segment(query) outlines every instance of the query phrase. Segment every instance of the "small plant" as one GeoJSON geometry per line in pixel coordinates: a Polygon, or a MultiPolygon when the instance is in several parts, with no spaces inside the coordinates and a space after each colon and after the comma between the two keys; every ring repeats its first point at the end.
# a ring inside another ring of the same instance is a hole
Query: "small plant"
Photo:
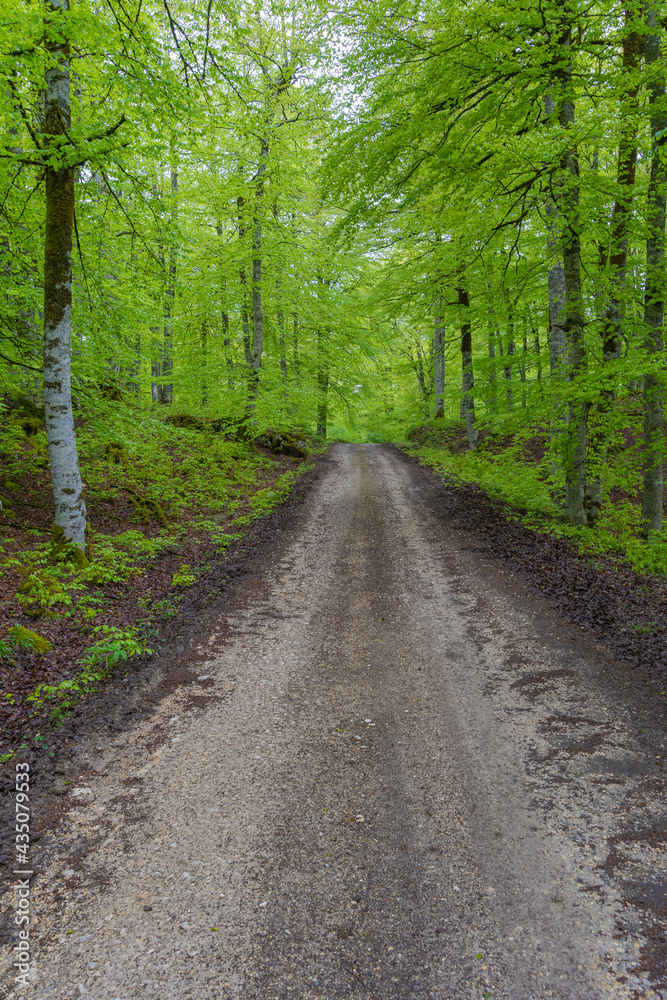
{"type": "Polygon", "coordinates": [[[219,554],[224,554],[230,543],[241,536],[237,533],[231,534],[224,532],[220,525],[211,520],[199,520],[192,525],[195,529],[207,531],[219,554]]]}
{"type": "MultiPolygon", "coordinates": [[[[104,633],[104,638],[84,652],[79,661],[87,670],[103,664],[106,672],[120,661],[124,661],[136,656],[147,654],[152,656],[153,650],[144,645],[143,641],[138,635],[138,628],[123,630],[107,625],[96,626],[94,632],[104,633]]],[[[101,679],[103,674],[94,679],[101,679]]]]}
{"type": "Polygon", "coordinates": [[[33,715],[37,715],[48,701],[52,704],[51,717],[54,722],[62,721],[82,697],[98,688],[99,682],[105,678],[116,664],[136,656],[153,655],[153,650],[145,645],[136,628],[122,630],[113,626],[103,625],[95,628],[96,633],[101,633],[104,637],[87,649],[79,660],[82,669],[74,678],[66,679],[56,685],[40,684],[27,699],[34,707],[33,715]]]}
{"type": "Polygon", "coordinates": [[[181,598],[174,595],[154,602],[151,607],[151,614],[163,619],[170,620],[176,617],[178,613],[178,605],[181,598]]]}
{"type": "Polygon", "coordinates": [[[190,570],[190,566],[187,564],[183,564],[179,572],[175,573],[172,580],[172,586],[188,587],[193,585],[197,577],[190,570]]]}
{"type": "Polygon", "coordinates": [[[18,602],[26,608],[26,613],[30,614],[33,609],[38,614],[51,608],[56,604],[71,605],[72,597],[63,583],[56,575],[48,572],[42,568],[36,568],[34,571],[23,571],[24,580],[19,587],[18,602]]]}

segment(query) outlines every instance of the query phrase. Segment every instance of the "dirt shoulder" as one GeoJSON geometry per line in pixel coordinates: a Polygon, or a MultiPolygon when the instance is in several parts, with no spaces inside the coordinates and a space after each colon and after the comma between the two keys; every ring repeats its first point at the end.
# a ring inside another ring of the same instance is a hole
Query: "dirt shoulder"
{"type": "Polygon", "coordinates": [[[660,694],[664,694],[667,686],[667,577],[650,574],[641,574],[617,559],[601,556],[595,558],[578,554],[575,543],[549,534],[533,531],[521,522],[523,512],[491,496],[475,484],[443,480],[412,456],[397,449],[403,461],[416,466],[438,486],[438,515],[455,530],[469,533],[476,552],[502,562],[507,571],[524,580],[569,622],[596,639],[660,694]]]}
{"type": "MultiPolygon", "coordinates": [[[[4,731],[4,738],[19,747],[22,736],[27,745],[16,757],[30,766],[32,803],[38,825],[31,833],[31,843],[38,843],[58,822],[68,803],[67,796],[77,775],[85,771],[87,765],[81,763],[79,748],[93,740],[103,744],[130,730],[139,722],[150,718],[162,699],[179,687],[193,682],[196,677],[196,658],[191,652],[201,634],[208,634],[221,613],[238,599],[239,585],[249,577],[257,577],[275,558],[275,553],[294,529],[303,503],[327,467],[327,458],[317,458],[311,469],[297,479],[287,499],[270,514],[253,522],[220,558],[213,559],[210,571],[185,592],[176,616],[161,623],[154,641],[160,652],[151,658],[132,661],[130,669],[121,663],[104,683],[99,692],[82,700],[62,723],[54,727],[44,720],[30,720],[28,728],[22,717],[4,731]],[[34,740],[25,737],[39,727],[44,747],[36,746],[34,740]]],[[[0,766],[0,821],[2,825],[0,860],[8,866],[11,858],[13,819],[14,758],[0,766]]]]}

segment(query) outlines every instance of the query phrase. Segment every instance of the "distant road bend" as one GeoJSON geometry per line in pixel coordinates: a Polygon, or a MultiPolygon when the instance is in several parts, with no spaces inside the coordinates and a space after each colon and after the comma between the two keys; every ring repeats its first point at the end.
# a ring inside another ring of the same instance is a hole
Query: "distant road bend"
{"type": "Polygon", "coordinates": [[[534,595],[510,579],[439,513],[438,499],[445,487],[388,446],[338,444],[291,532],[276,544],[276,559],[240,585],[237,599],[190,653],[193,681],[166,695],[151,718],[101,747],[87,746],[80,785],[55,837],[42,850],[43,873],[34,885],[41,933],[33,992],[38,999],[87,996],[99,1000],[215,998],[219,1000],[482,1000],[586,1000],[667,995],[664,991],[664,837],[650,835],[663,821],[661,756],[664,733],[647,696],[614,662],[579,639],[534,595]]]}

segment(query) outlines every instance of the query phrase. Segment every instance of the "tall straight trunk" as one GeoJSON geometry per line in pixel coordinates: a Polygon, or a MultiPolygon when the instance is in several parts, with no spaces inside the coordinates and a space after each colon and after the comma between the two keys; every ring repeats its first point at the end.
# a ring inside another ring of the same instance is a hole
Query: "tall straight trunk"
{"type": "Polygon", "coordinates": [[[299,352],[299,335],[300,329],[299,316],[297,311],[293,311],[292,315],[293,327],[293,378],[297,385],[300,385],[301,375],[301,362],[299,352]]]}
{"type": "Polygon", "coordinates": [[[467,289],[463,284],[463,277],[459,274],[459,283],[457,291],[458,305],[463,308],[461,327],[462,386],[463,409],[469,446],[472,451],[476,451],[478,444],[478,433],[475,420],[474,387],[474,377],[472,355],[472,330],[469,315],[465,312],[470,309],[469,294],[467,289]]]}
{"type": "MultiPolygon", "coordinates": [[[[252,356],[250,341],[248,295],[247,278],[245,264],[241,263],[239,270],[239,276],[241,296],[241,311],[242,333],[245,361],[249,370],[251,366],[252,356]]],[[[245,198],[240,194],[237,199],[237,210],[239,237],[242,247],[241,252],[243,258],[245,250],[245,242],[246,230],[244,214],[245,198]]],[[[239,164],[238,173],[243,175],[243,167],[239,164]]]]}
{"type": "MultiPolygon", "coordinates": [[[[579,204],[579,165],[576,145],[567,144],[561,156],[556,206],[560,223],[561,253],[564,272],[564,297],[562,320],[567,346],[567,376],[571,387],[567,427],[564,436],[564,460],[566,491],[565,503],[571,522],[576,525],[588,524],[585,503],[588,402],[578,397],[577,377],[586,364],[582,307],[580,231],[579,204]]],[[[572,28],[565,0],[561,0],[562,16],[557,68],[554,72],[558,90],[558,122],[565,136],[574,126],[574,112],[571,49],[572,28]]]]}
{"type": "MultiPolygon", "coordinates": [[[[644,42],[645,61],[648,67],[655,67],[657,71],[651,78],[648,85],[649,101],[651,109],[651,132],[654,146],[647,199],[649,231],[646,252],[646,279],[644,297],[644,347],[649,357],[663,351],[662,329],[664,317],[665,279],[664,275],[667,166],[666,154],[667,116],[664,106],[666,92],[664,62],[660,47],[662,34],[657,30],[659,24],[655,2],[651,3],[647,12],[646,22],[649,30],[644,42]]],[[[642,516],[644,533],[662,529],[663,486],[663,400],[662,385],[651,371],[644,376],[643,407],[644,439],[642,516]]]]}
{"type": "Polygon", "coordinates": [[[512,383],[513,365],[510,359],[514,357],[515,353],[514,332],[514,316],[513,309],[508,296],[508,335],[507,350],[506,354],[508,363],[504,367],[504,375],[506,386],[505,394],[506,396],[506,408],[509,413],[513,412],[514,408],[513,388],[512,383]]]}
{"type": "Polygon", "coordinates": [[[533,327],[532,334],[533,332],[533,340],[537,366],[536,378],[538,382],[541,382],[542,376],[542,369],[541,348],[538,328],[533,327]]]}
{"type": "Polygon", "coordinates": [[[268,140],[263,140],[260,147],[259,163],[256,178],[252,241],[252,304],[253,338],[250,367],[251,371],[247,409],[247,416],[251,418],[254,414],[258,391],[263,349],[263,338],[264,324],[262,298],[262,251],[264,179],[268,164],[269,150],[268,140]]]}
{"type": "MultiPolygon", "coordinates": [[[[279,336],[280,363],[281,375],[283,386],[283,397],[286,401],[289,396],[289,386],[287,365],[286,344],[285,322],[282,299],[282,276],[281,271],[279,268],[275,283],[276,291],[277,308],[276,317],[279,336]]],[[[277,224],[279,216],[277,203],[273,204],[273,217],[277,224]]]]}
{"type": "Polygon", "coordinates": [[[207,407],[209,402],[207,376],[208,348],[208,319],[204,318],[201,329],[201,406],[207,407]]]}
{"type": "Polygon", "coordinates": [[[526,391],[525,387],[526,383],[526,359],[528,351],[528,344],[527,335],[525,332],[522,339],[522,359],[520,367],[520,379],[523,387],[522,390],[522,409],[526,409],[526,391]]]}
{"type": "MultiPolygon", "coordinates": [[[[622,71],[631,78],[633,84],[622,93],[620,111],[621,117],[628,123],[619,143],[617,166],[617,197],[613,208],[610,232],[609,261],[611,268],[611,288],[603,333],[603,356],[605,361],[619,358],[621,354],[624,293],[627,277],[628,227],[632,212],[637,160],[638,99],[639,83],[635,82],[644,44],[643,35],[636,31],[630,31],[623,39],[622,71]]],[[[635,12],[628,5],[625,12],[626,27],[632,22],[635,12]]]]}
{"type": "Polygon", "coordinates": [[[317,422],[317,435],[325,439],[327,434],[328,398],[328,392],[329,376],[328,367],[322,367],[318,372],[318,399],[317,422]]]}
{"type": "Polygon", "coordinates": [[[428,416],[429,406],[428,394],[424,369],[424,362],[423,353],[418,339],[415,335],[416,361],[415,369],[422,399],[424,403],[426,415],[428,416]]]}
{"type": "Polygon", "coordinates": [[[227,370],[227,387],[229,392],[232,392],[234,388],[234,362],[231,349],[231,342],[229,332],[230,323],[227,308],[227,285],[225,276],[222,275],[220,285],[220,293],[221,325],[222,339],[227,370]]]}
{"type": "MultiPolygon", "coordinates": [[[[622,72],[631,78],[633,84],[622,91],[620,102],[620,115],[625,127],[619,142],[617,165],[617,194],[612,214],[608,249],[601,247],[601,269],[606,269],[607,260],[611,270],[609,296],[602,326],[603,361],[605,365],[621,357],[623,321],[624,322],[627,273],[628,227],[632,212],[637,160],[637,104],[639,85],[635,79],[644,44],[643,35],[631,30],[623,39],[622,72]]],[[[615,394],[612,374],[605,378],[595,412],[595,429],[591,431],[589,447],[589,475],[587,485],[587,505],[591,524],[602,505],[602,471],[607,459],[610,427],[610,413],[614,403],[615,394]]],[[[632,22],[634,12],[627,6],[625,12],[625,27],[632,22]]]]}
{"type": "Polygon", "coordinates": [[[490,321],[488,331],[488,346],[489,368],[489,379],[490,391],[489,402],[491,413],[497,413],[497,375],[495,362],[496,354],[495,348],[496,332],[494,327],[490,321]]]}
{"type": "MultiPolygon", "coordinates": [[[[277,322],[279,334],[280,363],[281,377],[283,385],[283,396],[286,401],[289,396],[289,387],[287,363],[286,342],[286,337],[283,307],[279,305],[277,311],[277,322]]],[[[278,279],[277,284],[277,292],[280,296],[281,289],[280,282],[278,279]]]]}
{"type": "MultiPolygon", "coordinates": [[[[565,291],[565,275],[561,252],[562,242],[561,223],[553,197],[549,194],[546,199],[545,206],[547,221],[547,248],[550,265],[548,272],[548,335],[550,370],[552,376],[556,375],[567,358],[567,343],[564,327],[565,291]]],[[[544,98],[545,120],[552,119],[556,110],[556,104],[552,95],[547,93],[544,98]]]]}
{"type": "MultiPolygon", "coordinates": [[[[160,362],[162,379],[160,402],[167,405],[171,404],[173,400],[173,383],[163,380],[173,374],[173,322],[176,286],[176,276],[177,272],[175,235],[172,228],[172,241],[170,246],[164,304],[164,328],[160,362]]],[[[177,214],[178,172],[171,169],[171,188],[172,204],[171,208],[172,222],[175,222],[177,214]]]]}
{"type": "Polygon", "coordinates": [[[496,343],[500,340],[500,335],[494,303],[494,275],[492,262],[487,278],[488,308],[488,324],[487,328],[488,340],[490,398],[490,409],[492,413],[497,413],[498,405],[497,372],[495,361],[496,357],[496,343]]]}
{"type": "MultiPolygon", "coordinates": [[[[555,484],[559,479],[558,455],[564,452],[568,423],[568,410],[556,389],[564,376],[567,368],[568,351],[567,338],[564,325],[566,296],[565,285],[565,273],[562,258],[562,220],[559,216],[557,207],[550,192],[547,196],[545,204],[547,227],[547,248],[550,265],[547,276],[548,290],[548,339],[550,379],[553,397],[551,428],[552,477],[555,484]]],[[[545,118],[547,122],[556,118],[556,102],[549,92],[544,98],[545,118]]],[[[552,498],[560,505],[567,507],[566,492],[555,485],[552,498]]]]}
{"type": "Polygon", "coordinates": [[[435,299],[434,346],[434,385],[435,407],[435,419],[444,417],[445,364],[444,350],[445,346],[445,324],[442,292],[438,292],[435,299]]]}
{"type": "Polygon", "coordinates": [[[317,424],[316,432],[319,437],[326,438],[327,428],[329,371],[328,357],[325,343],[326,335],[318,328],[317,335],[317,424]]]}
{"type": "MultiPolygon", "coordinates": [[[[86,506],[79,464],[72,409],[71,382],[72,239],[74,216],[74,168],[50,163],[45,169],[46,218],[45,223],[43,391],[50,466],[55,509],[55,525],[60,538],[71,544],[78,551],[77,562],[86,563],[86,506]]],[[[52,20],[46,29],[47,48],[52,61],[45,74],[46,89],[43,134],[47,152],[52,150],[57,163],[58,143],[71,127],[70,82],[70,45],[60,37],[60,32],[67,32],[67,22],[63,20],[55,34],[52,20]]],[[[69,11],[69,0],[47,0],[46,11],[59,23],[63,13],[69,11]]]]}

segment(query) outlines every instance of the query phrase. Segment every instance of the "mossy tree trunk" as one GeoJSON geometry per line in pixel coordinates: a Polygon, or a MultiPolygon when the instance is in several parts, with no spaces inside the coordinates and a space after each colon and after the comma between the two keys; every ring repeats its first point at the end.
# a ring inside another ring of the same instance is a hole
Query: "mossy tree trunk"
{"type": "MultiPolygon", "coordinates": [[[[568,407],[568,422],[564,440],[563,464],[565,469],[566,495],[565,501],[570,521],[576,525],[587,525],[585,494],[588,404],[577,385],[577,377],[586,365],[582,304],[579,193],[580,186],[578,152],[575,143],[565,142],[560,161],[555,194],[556,209],[560,221],[559,234],[561,243],[559,255],[563,262],[564,278],[564,297],[562,315],[562,323],[567,345],[567,376],[570,383],[570,401],[568,407]]],[[[561,16],[560,31],[554,63],[554,90],[557,94],[558,123],[565,138],[573,130],[575,116],[571,51],[572,29],[570,5],[566,0],[560,0],[561,16]]]]}
{"type": "Polygon", "coordinates": [[[435,419],[444,417],[445,366],[444,350],[445,346],[445,332],[444,305],[442,293],[438,292],[435,299],[434,318],[434,340],[433,345],[435,413],[435,419]]]}
{"type": "MultiPolygon", "coordinates": [[[[646,66],[659,70],[651,78],[648,85],[651,114],[651,133],[654,145],[647,200],[649,231],[646,253],[646,279],[644,297],[645,349],[650,357],[663,352],[663,337],[665,276],[664,271],[667,168],[667,115],[664,106],[666,92],[664,58],[661,52],[661,33],[657,32],[658,22],[656,6],[653,2],[648,8],[646,20],[648,29],[644,44],[646,66]]],[[[648,372],[644,379],[643,406],[644,439],[642,516],[644,533],[662,528],[664,426],[662,385],[654,373],[648,372]]]]}
{"type": "MultiPolygon", "coordinates": [[[[624,76],[630,83],[621,93],[619,112],[623,125],[618,151],[617,170],[617,194],[612,214],[608,247],[602,247],[601,262],[605,268],[608,260],[610,271],[610,291],[602,325],[602,347],[603,361],[606,367],[621,357],[622,338],[625,313],[628,255],[628,227],[631,219],[637,166],[638,110],[639,84],[637,80],[637,72],[644,46],[644,37],[637,31],[628,31],[623,41],[622,63],[624,76]]],[[[602,506],[602,491],[601,470],[606,464],[610,433],[610,419],[615,397],[615,373],[613,366],[605,378],[595,412],[595,429],[591,431],[589,445],[589,465],[595,470],[593,475],[589,474],[586,489],[590,522],[602,506]]],[[[625,9],[625,24],[628,29],[638,13],[631,4],[625,9]]]]}
{"type": "MultiPolygon", "coordinates": [[[[239,268],[239,277],[241,296],[241,311],[242,333],[245,361],[250,370],[252,357],[250,342],[249,312],[248,303],[248,287],[245,263],[242,262],[239,268]]],[[[237,210],[239,239],[242,245],[242,260],[245,253],[245,246],[246,228],[244,210],[245,212],[245,198],[240,194],[237,199],[237,210]]],[[[243,166],[239,164],[238,173],[243,176],[243,166]]]]}
{"type": "Polygon", "coordinates": [[[424,357],[420,342],[417,336],[415,336],[416,359],[415,370],[425,414],[427,419],[430,411],[430,404],[429,393],[427,387],[424,366],[424,357]]]}
{"type": "Polygon", "coordinates": [[[74,215],[74,168],[65,162],[71,150],[61,141],[71,127],[70,81],[70,49],[65,37],[66,23],[62,15],[69,10],[69,0],[47,0],[45,29],[47,50],[50,58],[45,77],[45,109],[43,129],[45,149],[49,163],[45,170],[45,196],[46,200],[44,282],[44,358],[43,367],[45,416],[55,509],[55,522],[65,540],[81,550],[85,549],[86,507],[79,465],[72,409],[71,378],[72,239],[74,215]]]}
{"type": "Polygon", "coordinates": [[[160,402],[167,405],[171,404],[173,400],[173,382],[163,380],[173,375],[173,322],[175,303],[177,269],[176,256],[176,240],[175,225],[177,218],[178,174],[176,170],[171,169],[171,204],[172,227],[169,257],[166,279],[164,306],[164,318],[163,341],[160,361],[162,381],[161,386],[160,402]]]}
{"type": "Polygon", "coordinates": [[[252,239],[252,308],[253,336],[250,366],[250,379],[247,409],[248,418],[254,416],[259,383],[263,350],[264,330],[264,320],[262,298],[262,263],[263,213],[264,208],[265,180],[270,149],[268,139],[263,139],[261,143],[258,167],[255,179],[256,183],[252,239]]]}
{"type": "Polygon", "coordinates": [[[474,387],[474,378],[472,354],[472,330],[469,315],[470,304],[468,291],[463,283],[464,279],[462,274],[459,274],[459,283],[457,291],[458,299],[458,305],[462,307],[461,322],[462,389],[463,411],[469,446],[472,451],[476,451],[478,444],[478,433],[475,420],[474,387]]]}

